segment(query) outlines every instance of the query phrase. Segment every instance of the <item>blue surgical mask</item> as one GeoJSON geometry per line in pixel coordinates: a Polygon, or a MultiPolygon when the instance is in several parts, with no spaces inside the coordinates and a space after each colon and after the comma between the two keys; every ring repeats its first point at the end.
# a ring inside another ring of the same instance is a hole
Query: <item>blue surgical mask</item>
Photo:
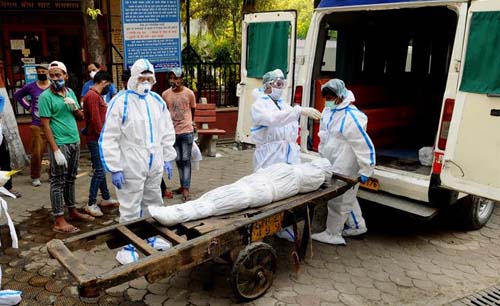
{"type": "Polygon", "coordinates": [[[326,101],[325,103],[325,107],[328,108],[330,108],[332,110],[336,109],[338,105],[334,103],[336,102],[333,101],[326,101]]]}
{"type": "Polygon", "coordinates": [[[51,83],[54,88],[54,89],[59,90],[63,89],[65,85],[65,80],[63,79],[59,79],[61,80],[50,80],[51,83]]]}

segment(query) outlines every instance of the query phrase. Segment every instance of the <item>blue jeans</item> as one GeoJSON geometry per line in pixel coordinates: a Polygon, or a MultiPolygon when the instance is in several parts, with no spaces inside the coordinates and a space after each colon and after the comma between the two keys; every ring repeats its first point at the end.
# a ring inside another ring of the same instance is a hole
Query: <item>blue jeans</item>
{"type": "Polygon", "coordinates": [[[98,143],[97,141],[93,141],[87,143],[91,156],[91,160],[94,173],[91,180],[89,192],[89,196],[88,205],[95,205],[96,201],[97,194],[99,189],[101,190],[101,195],[104,200],[110,199],[110,194],[107,185],[105,173],[100,156],[98,143]]]}
{"type": "Polygon", "coordinates": [[[181,187],[186,188],[190,188],[191,174],[191,160],[192,146],[194,138],[193,133],[177,134],[176,139],[174,146],[177,153],[176,162],[177,168],[178,168],[181,187]]]}

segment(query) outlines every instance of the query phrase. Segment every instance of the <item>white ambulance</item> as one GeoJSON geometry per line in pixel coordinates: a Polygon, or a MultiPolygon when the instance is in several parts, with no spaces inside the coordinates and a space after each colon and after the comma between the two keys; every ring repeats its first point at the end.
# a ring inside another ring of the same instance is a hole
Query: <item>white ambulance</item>
{"type": "MultiPolygon", "coordinates": [[[[314,107],[321,111],[325,103],[320,94],[321,85],[332,78],[341,78],[355,95],[355,105],[368,116],[368,132],[376,146],[377,164],[373,181],[358,192],[359,197],[430,219],[445,207],[465,229],[479,229],[488,221],[500,196],[500,0],[323,0],[317,1],[308,32],[303,56],[295,58],[295,44],[296,12],[290,11],[249,14],[245,16],[243,29],[242,80],[237,90],[240,101],[237,140],[249,143],[250,123],[249,115],[252,102],[252,90],[262,84],[260,78],[265,71],[280,68],[287,72],[288,85],[287,96],[289,102],[314,107]],[[430,159],[419,156],[419,152],[430,151],[430,159]]],[[[317,154],[319,124],[302,116],[300,142],[304,158],[317,154]]]]}

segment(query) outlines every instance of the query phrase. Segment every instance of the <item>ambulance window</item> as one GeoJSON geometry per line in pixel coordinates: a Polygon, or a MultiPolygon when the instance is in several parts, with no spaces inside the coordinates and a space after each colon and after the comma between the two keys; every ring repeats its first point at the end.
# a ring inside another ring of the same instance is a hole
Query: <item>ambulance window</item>
{"type": "Polygon", "coordinates": [[[286,75],[287,71],[289,54],[289,40],[291,24],[287,21],[281,21],[277,22],[270,22],[252,23],[248,25],[247,38],[248,42],[247,47],[247,59],[246,64],[247,72],[247,76],[260,78],[268,71],[280,68],[286,75]]]}
{"type": "Polygon", "coordinates": [[[464,68],[460,90],[462,91],[483,94],[500,94],[500,84],[498,80],[498,73],[500,70],[500,61],[498,57],[498,51],[500,48],[500,11],[493,11],[489,12],[475,12],[472,14],[465,58],[464,68]]]}
{"type": "Polygon", "coordinates": [[[321,71],[325,71],[332,72],[336,71],[337,46],[337,38],[338,32],[335,30],[329,30],[328,33],[328,38],[326,41],[324,51],[323,60],[323,64],[321,68],[321,71]]]}

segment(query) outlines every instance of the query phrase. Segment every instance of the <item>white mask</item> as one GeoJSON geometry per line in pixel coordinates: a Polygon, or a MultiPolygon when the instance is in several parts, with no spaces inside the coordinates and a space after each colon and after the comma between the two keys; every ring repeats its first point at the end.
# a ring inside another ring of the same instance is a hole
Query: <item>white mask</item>
{"type": "Polygon", "coordinates": [[[91,78],[92,79],[93,79],[97,72],[98,71],[91,71],[89,74],[89,75],[91,78]]]}
{"type": "Polygon", "coordinates": [[[152,86],[150,82],[145,81],[139,84],[138,83],[137,91],[139,94],[144,95],[148,93],[151,90],[152,86]]]}
{"type": "Polygon", "coordinates": [[[283,90],[281,89],[276,88],[272,87],[270,88],[272,88],[272,92],[268,95],[274,100],[278,100],[281,96],[283,90]]]}

